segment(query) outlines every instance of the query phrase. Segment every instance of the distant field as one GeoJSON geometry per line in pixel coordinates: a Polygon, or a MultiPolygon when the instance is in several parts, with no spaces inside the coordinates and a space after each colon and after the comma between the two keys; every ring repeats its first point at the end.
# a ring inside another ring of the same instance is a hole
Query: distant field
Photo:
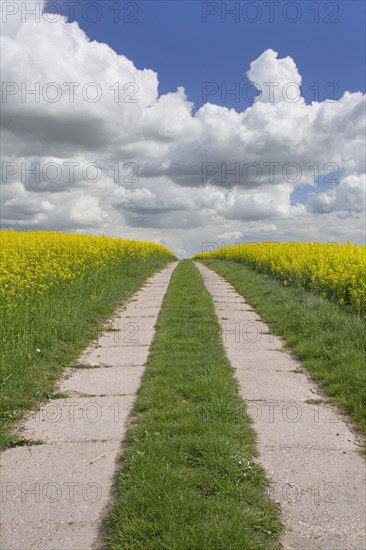
{"type": "Polygon", "coordinates": [[[197,254],[195,258],[204,259],[221,259],[234,261],[245,265],[256,271],[269,274],[277,278],[286,286],[298,286],[318,292],[322,297],[332,299],[340,305],[350,305],[355,312],[362,314],[366,313],[366,247],[349,243],[344,245],[338,244],[305,243],[295,242],[285,243],[265,242],[261,243],[240,244],[232,246],[227,246],[209,253],[197,254]]]}
{"type": "Polygon", "coordinates": [[[28,232],[0,231],[0,311],[1,315],[0,332],[1,351],[0,358],[0,374],[2,394],[0,409],[1,426],[0,431],[0,448],[20,442],[10,431],[15,422],[21,418],[23,411],[50,397],[54,383],[68,364],[75,359],[97,332],[100,326],[120,303],[139,288],[145,279],[162,268],[176,257],[168,250],[159,244],[120,239],[48,232],[28,232]]]}
{"type": "Polygon", "coordinates": [[[43,294],[51,287],[66,283],[75,281],[89,272],[118,265],[124,269],[135,262],[141,264],[150,262],[152,258],[159,259],[175,258],[173,254],[164,247],[158,244],[133,240],[117,239],[105,236],[99,237],[88,235],[70,234],[51,232],[19,232],[11,231],[0,231],[0,306],[14,308],[21,306],[31,299],[43,294]]]}

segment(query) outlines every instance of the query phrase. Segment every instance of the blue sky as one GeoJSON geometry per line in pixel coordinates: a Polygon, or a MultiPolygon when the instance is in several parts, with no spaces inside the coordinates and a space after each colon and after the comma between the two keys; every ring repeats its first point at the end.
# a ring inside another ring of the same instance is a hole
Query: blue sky
{"type": "MultiPolygon", "coordinates": [[[[269,47],[279,52],[279,57],[290,56],[294,59],[303,78],[302,93],[308,103],[317,98],[322,101],[327,97],[338,99],[346,91],[365,91],[365,3],[361,0],[345,0],[336,2],[304,0],[293,3],[297,6],[292,8],[288,2],[281,1],[273,2],[273,22],[270,22],[270,7],[264,2],[255,2],[258,8],[249,5],[254,2],[203,2],[195,0],[154,0],[129,2],[119,1],[119,12],[115,1],[105,0],[99,3],[101,10],[99,14],[88,0],[75,2],[74,12],[75,19],[91,39],[107,43],[117,52],[129,57],[138,68],[150,68],[159,73],[159,92],[164,93],[176,90],[179,85],[184,87],[190,100],[199,108],[204,102],[204,82],[212,82],[217,84],[206,97],[210,102],[242,110],[250,105],[254,90],[245,75],[250,63],[269,47]],[[234,89],[238,81],[240,100],[228,92],[221,98],[221,86],[227,90],[234,89]],[[235,8],[236,3],[240,9],[236,16],[227,13],[235,8]]],[[[64,8],[64,14],[72,14],[68,2],[64,8]]],[[[63,2],[53,0],[52,5],[56,4],[61,8],[63,2]]]]}
{"type": "Polygon", "coordinates": [[[61,10],[67,16],[74,12],[73,17],[20,16],[23,8],[43,9],[45,0],[18,0],[19,10],[8,19],[2,30],[2,76],[7,86],[3,112],[4,157],[10,168],[2,192],[4,227],[100,234],[164,242],[180,256],[194,254],[204,242],[305,241],[364,243],[365,239],[365,8],[365,1],[222,1],[54,0],[47,5],[51,13],[61,10]],[[296,103],[283,94],[290,84],[298,95],[296,103]],[[278,82],[273,98],[264,87],[267,82],[278,82]],[[264,93],[254,104],[255,83],[261,84],[264,93]],[[96,102],[83,92],[90,87],[98,92],[96,102]],[[137,91],[133,102],[126,100],[128,86],[137,91]],[[38,178],[22,176],[38,167],[38,178]],[[95,178],[88,177],[90,164],[94,166],[95,178]],[[75,97],[70,101],[70,83],[74,85],[75,97]],[[51,164],[56,177],[46,171],[51,164]],[[23,98],[23,86],[31,92],[23,98]],[[77,166],[70,177],[70,164],[77,166]],[[121,94],[116,100],[116,83],[121,94]]]}

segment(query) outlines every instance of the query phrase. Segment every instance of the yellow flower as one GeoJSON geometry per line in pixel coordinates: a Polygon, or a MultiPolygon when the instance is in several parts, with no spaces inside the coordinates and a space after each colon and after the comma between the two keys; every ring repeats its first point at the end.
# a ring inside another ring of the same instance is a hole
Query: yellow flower
{"type": "Polygon", "coordinates": [[[351,304],[357,312],[366,310],[366,247],[350,244],[352,243],[342,244],[303,243],[299,242],[283,243],[264,242],[260,243],[243,244],[232,246],[227,246],[213,252],[196,255],[200,257],[210,257],[224,259],[231,259],[243,263],[260,271],[272,274],[281,280],[285,286],[296,282],[309,289],[318,291],[324,297],[332,298],[340,304],[351,304]]]}
{"type": "Polygon", "coordinates": [[[150,255],[155,254],[174,255],[160,244],[120,239],[103,236],[99,237],[87,235],[58,233],[54,232],[19,232],[12,230],[8,231],[2,230],[0,234],[0,304],[4,307],[15,307],[20,303],[36,295],[43,294],[47,289],[64,281],[70,281],[83,275],[88,269],[96,269],[107,268],[110,263],[120,262],[121,270],[130,263],[135,257],[146,258],[150,255]]]}

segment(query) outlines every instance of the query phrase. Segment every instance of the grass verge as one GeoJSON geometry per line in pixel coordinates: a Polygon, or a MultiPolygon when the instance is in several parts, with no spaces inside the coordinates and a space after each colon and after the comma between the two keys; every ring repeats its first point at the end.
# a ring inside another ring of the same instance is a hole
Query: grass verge
{"type": "Polygon", "coordinates": [[[118,477],[114,503],[106,521],[105,540],[111,550],[125,548],[150,550],[166,548],[172,550],[217,549],[260,550],[278,548],[278,537],[281,529],[276,510],[265,495],[266,480],[262,468],[253,461],[255,453],[254,434],[242,400],[238,396],[237,385],[222,346],[212,301],[194,264],[189,261],[182,261],[174,273],[159,316],[157,330],[146,370],[133,413],[133,422],[126,434],[123,464],[118,477]]]}
{"type": "Polygon", "coordinates": [[[0,449],[23,443],[12,430],[15,422],[19,420],[26,409],[34,408],[39,402],[53,397],[53,386],[66,366],[75,360],[88,343],[97,335],[101,325],[119,304],[140,287],[144,280],[168,263],[166,257],[156,254],[145,260],[136,259],[126,266],[116,262],[105,268],[89,270],[83,277],[49,288],[45,294],[19,308],[11,310],[2,310],[0,322],[0,379],[1,393],[0,416],[0,449]]]}
{"type": "Polygon", "coordinates": [[[356,427],[364,434],[366,433],[366,378],[365,355],[365,322],[355,313],[325,299],[316,294],[301,288],[284,287],[283,284],[269,275],[256,272],[233,261],[207,260],[203,263],[225,278],[235,288],[272,328],[273,332],[285,339],[287,347],[302,363],[320,384],[333,403],[338,404],[352,419],[356,427]]]}

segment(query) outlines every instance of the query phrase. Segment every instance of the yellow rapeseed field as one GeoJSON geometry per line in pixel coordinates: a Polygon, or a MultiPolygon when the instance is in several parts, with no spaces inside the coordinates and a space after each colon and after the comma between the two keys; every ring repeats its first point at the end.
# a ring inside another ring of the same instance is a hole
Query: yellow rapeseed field
{"type": "Polygon", "coordinates": [[[293,242],[287,243],[264,242],[260,243],[239,244],[232,246],[227,246],[212,252],[196,255],[200,258],[204,257],[232,260],[243,263],[252,267],[259,271],[275,275],[286,285],[299,284],[305,288],[317,290],[326,298],[334,299],[340,304],[346,303],[351,305],[359,312],[365,310],[366,306],[366,247],[350,244],[330,244],[293,242]]]}
{"type": "Polygon", "coordinates": [[[0,304],[7,307],[15,307],[29,297],[44,293],[49,287],[80,276],[90,268],[100,268],[107,266],[109,262],[121,262],[121,266],[138,258],[146,258],[153,254],[160,254],[175,257],[170,251],[163,246],[155,243],[111,238],[105,236],[99,237],[80,234],[68,234],[52,232],[19,232],[12,230],[2,230],[0,234],[0,304]]]}

